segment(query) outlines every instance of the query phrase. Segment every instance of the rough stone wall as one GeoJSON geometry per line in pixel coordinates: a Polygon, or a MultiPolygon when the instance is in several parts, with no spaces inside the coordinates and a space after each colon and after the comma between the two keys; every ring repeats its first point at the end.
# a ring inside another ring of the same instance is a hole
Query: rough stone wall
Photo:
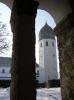
{"type": "Polygon", "coordinates": [[[62,21],[56,26],[55,31],[58,37],[58,44],[59,50],[59,54],[60,58],[59,56],[60,62],[60,69],[61,83],[61,90],[62,100],[74,100],[74,16],[73,14],[69,14],[65,19],[62,20],[64,21],[62,21]]]}
{"type": "Polygon", "coordinates": [[[21,2],[21,0],[15,0],[13,4],[13,7],[11,17],[11,27],[13,34],[13,43],[12,62],[11,79],[11,85],[10,96],[10,100],[36,100],[36,79],[35,74],[36,76],[35,71],[35,19],[37,10],[38,2],[33,0],[29,1],[29,0],[21,2]]]}

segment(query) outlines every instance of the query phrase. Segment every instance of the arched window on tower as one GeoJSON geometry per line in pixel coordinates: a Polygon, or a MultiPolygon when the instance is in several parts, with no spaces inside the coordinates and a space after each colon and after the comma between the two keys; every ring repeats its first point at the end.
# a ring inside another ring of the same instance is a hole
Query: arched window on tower
{"type": "Polygon", "coordinates": [[[46,41],[46,46],[48,46],[48,41],[46,41]]]}

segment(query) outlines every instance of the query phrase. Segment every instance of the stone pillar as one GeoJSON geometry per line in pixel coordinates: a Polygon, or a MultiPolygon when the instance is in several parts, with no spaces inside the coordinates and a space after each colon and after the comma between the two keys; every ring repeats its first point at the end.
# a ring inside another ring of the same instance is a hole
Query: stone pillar
{"type": "Polygon", "coordinates": [[[35,72],[35,19],[37,10],[38,2],[36,1],[30,0],[30,1],[28,0],[24,1],[26,0],[21,1],[23,0],[15,0],[13,4],[12,12],[11,17],[11,27],[13,34],[13,44],[12,61],[11,78],[11,85],[10,96],[10,100],[36,100],[36,82],[35,77],[36,79],[35,72]]]}
{"type": "Polygon", "coordinates": [[[72,12],[71,14],[70,14],[61,22],[56,26],[55,31],[57,33],[58,39],[59,52],[60,58],[60,72],[61,76],[60,74],[61,78],[61,88],[62,100],[74,100],[74,16],[72,12]]]}
{"type": "Polygon", "coordinates": [[[70,6],[72,10],[73,14],[74,12],[74,0],[69,0],[70,6]]]}

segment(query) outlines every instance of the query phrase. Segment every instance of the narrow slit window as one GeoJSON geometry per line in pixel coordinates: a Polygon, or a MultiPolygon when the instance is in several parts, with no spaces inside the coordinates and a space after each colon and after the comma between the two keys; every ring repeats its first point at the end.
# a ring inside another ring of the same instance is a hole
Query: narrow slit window
{"type": "Polygon", "coordinates": [[[48,46],[48,41],[46,41],[46,46],[48,46]]]}
{"type": "Polygon", "coordinates": [[[52,46],[54,47],[54,42],[52,42],[52,46]]]}
{"type": "Polygon", "coordinates": [[[40,44],[40,47],[42,47],[42,41],[40,44]]]}

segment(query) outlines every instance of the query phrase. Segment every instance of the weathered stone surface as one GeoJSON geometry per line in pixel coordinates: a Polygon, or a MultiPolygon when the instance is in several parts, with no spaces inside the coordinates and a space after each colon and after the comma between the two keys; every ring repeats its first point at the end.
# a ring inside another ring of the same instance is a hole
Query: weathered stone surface
{"type": "Polygon", "coordinates": [[[32,0],[31,6],[29,2],[29,5],[26,1],[22,3],[25,3],[23,4],[18,4],[20,0],[15,0],[13,4],[12,12],[11,17],[11,28],[13,32],[13,47],[12,60],[12,64],[11,81],[11,87],[10,100],[36,100],[36,85],[35,68],[35,18],[37,10],[37,5],[38,3],[32,0]],[[26,7],[23,6],[26,5],[26,7]],[[34,6],[34,10],[33,8],[34,6]],[[24,7],[21,7],[22,6],[24,7]],[[29,8],[31,9],[28,9],[29,8]]]}
{"type": "Polygon", "coordinates": [[[55,29],[56,34],[57,32],[58,40],[59,53],[60,57],[60,72],[61,76],[60,74],[61,78],[61,86],[62,100],[74,100],[74,21],[73,14],[71,14],[67,16],[63,21],[59,23],[55,29]]]}

